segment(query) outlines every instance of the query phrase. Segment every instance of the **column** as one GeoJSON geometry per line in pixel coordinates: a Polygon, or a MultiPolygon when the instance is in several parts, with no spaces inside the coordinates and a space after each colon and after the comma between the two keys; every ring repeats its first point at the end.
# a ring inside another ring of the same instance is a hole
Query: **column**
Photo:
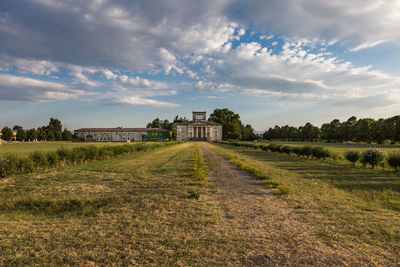
{"type": "Polygon", "coordinates": [[[193,137],[196,138],[197,136],[197,127],[193,127],[193,137]]]}

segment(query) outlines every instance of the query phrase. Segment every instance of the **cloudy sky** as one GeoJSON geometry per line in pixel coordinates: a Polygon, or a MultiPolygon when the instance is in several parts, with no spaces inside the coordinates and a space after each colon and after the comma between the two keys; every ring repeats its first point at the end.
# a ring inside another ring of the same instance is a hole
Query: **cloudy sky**
{"type": "Polygon", "coordinates": [[[210,113],[216,108],[228,108],[240,114],[243,122],[252,124],[256,130],[263,130],[276,124],[302,125],[308,121],[318,126],[335,118],[343,120],[351,116],[379,118],[400,115],[400,0],[252,0],[202,0],[196,1],[174,0],[163,1],[105,0],[1,0],[0,5],[0,126],[20,124],[26,128],[37,127],[47,123],[50,117],[58,118],[70,129],[85,127],[143,127],[155,117],[172,119],[175,115],[191,117],[191,110],[204,110],[210,113]]]}

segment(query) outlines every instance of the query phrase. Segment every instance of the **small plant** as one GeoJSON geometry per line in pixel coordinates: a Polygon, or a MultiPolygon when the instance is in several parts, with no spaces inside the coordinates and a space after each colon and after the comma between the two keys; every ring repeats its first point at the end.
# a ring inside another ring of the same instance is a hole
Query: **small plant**
{"type": "Polygon", "coordinates": [[[5,177],[11,174],[17,173],[18,169],[19,160],[17,156],[13,154],[8,154],[1,158],[0,159],[0,177],[5,177]]]}
{"type": "Polygon", "coordinates": [[[195,198],[193,199],[198,199],[200,198],[200,194],[196,191],[189,191],[188,196],[189,199],[195,198]]]}
{"type": "Polygon", "coordinates": [[[360,160],[363,164],[363,165],[365,168],[367,164],[370,164],[372,168],[376,168],[377,165],[385,159],[386,154],[387,153],[382,150],[378,148],[370,148],[361,152],[361,156],[360,160]]]}
{"type": "Polygon", "coordinates": [[[388,161],[389,166],[393,167],[396,171],[399,171],[400,165],[400,153],[396,152],[398,153],[390,153],[387,158],[387,163],[388,161]]]}
{"type": "Polygon", "coordinates": [[[21,173],[31,173],[35,171],[35,169],[34,164],[32,160],[28,158],[20,158],[18,162],[18,171],[21,173]]]}
{"type": "Polygon", "coordinates": [[[353,163],[354,166],[355,164],[358,160],[359,160],[361,155],[359,151],[357,150],[349,150],[347,151],[346,151],[345,155],[344,155],[347,160],[353,163]]]}

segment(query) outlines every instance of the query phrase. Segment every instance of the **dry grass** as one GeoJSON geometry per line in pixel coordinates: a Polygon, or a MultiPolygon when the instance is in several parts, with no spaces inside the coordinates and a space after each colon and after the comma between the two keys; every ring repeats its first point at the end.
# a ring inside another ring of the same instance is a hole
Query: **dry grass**
{"type": "Polygon", "coordinates": [[[189,191],[204,191],[204,186],[197,183],[191,176],[191,157],[195,151],[194,146],[188,143],[153,151],[144,152],[67,168],[62,170],[25,176],[13,176],[0,181],[0,248],[1,254],[0,265],[226,265],[231,257],[237,250],[236,244],[238,240],[219,224],[219,207],[204,199],[187,198],[189,191]]]}
{"type": "Polygon", "coordinates": [[[316,227],[321,237],[334,246],[339,245],[358,249],[376,259],[381,258],[392,264],[400,264],[400,224],[399,220],[400,188],[400,175],[392,172],[360,169],[356,168],[281,154],[223,145],[215,145],[228,151],[239,159],[260,169],[267,175],[292,187],[292,193],[287,196],[288,203],[316,227]]]}

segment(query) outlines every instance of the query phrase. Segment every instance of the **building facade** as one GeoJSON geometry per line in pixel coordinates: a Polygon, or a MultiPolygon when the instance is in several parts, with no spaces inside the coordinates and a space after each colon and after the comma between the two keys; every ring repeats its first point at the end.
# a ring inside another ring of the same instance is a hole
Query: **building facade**
{"type": "Polygon", "coordinates": [[[213,122],[206,119],[206,112],[193,112],[193,117],[192,121],[185,122],[176,124],[177,128],[177,140],[198,141],[207,141],[222,140],[222,125],[218,123],[213,122]]]}
{"type": "Polygon", "coordinates": [[[77,136],[82,139],[89,142],[100,141],[106,142],[108,141],[112,142],[125,141],[160,141],[167,140],[171,137],[169,131],[163,129],[157,128],[82,128],[74,131],[77,136]]]}

